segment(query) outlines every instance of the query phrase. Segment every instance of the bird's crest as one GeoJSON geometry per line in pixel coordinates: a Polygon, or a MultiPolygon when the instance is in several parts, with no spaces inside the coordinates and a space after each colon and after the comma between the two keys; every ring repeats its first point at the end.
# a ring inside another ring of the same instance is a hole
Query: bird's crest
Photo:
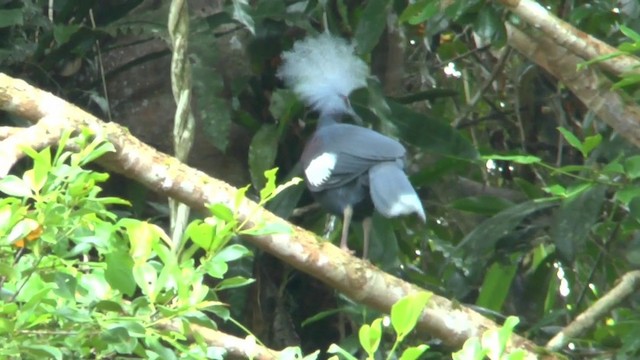
{"type": "Polygon", "coordinates": [[[346,99],[353,90],[366,86],[366,79],[369,72],[367,64],[354,53],[354,45],[341,38],[333,36],[327,32],[318,36],[308,37],[295,43],[292,50],[282,53],[283,62],[277,74],[305,103],[321,113],[348,113],[352,111],[346,99]]]}

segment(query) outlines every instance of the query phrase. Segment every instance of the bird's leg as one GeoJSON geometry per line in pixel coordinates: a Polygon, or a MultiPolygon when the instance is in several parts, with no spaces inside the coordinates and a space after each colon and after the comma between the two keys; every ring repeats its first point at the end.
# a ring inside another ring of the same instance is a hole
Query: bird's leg
{"type": "Polygon", "coordinates": [[[353,252],[348,248],[347,241],[349,229],[350,224],[353,212],[353,208],[351,206],[347,206],[343,211],[343,225],[342,232],[341,241],[340,245],[341,249],[349,253],[353,252]]]}
{"type": "Polygon", "coordinates": [[[366,260],[368,255],[368,249],[372,226],[372,219],[371,217],[367,217],[362,221],[363,233],[363,253],[362,258],[366,260]]]}

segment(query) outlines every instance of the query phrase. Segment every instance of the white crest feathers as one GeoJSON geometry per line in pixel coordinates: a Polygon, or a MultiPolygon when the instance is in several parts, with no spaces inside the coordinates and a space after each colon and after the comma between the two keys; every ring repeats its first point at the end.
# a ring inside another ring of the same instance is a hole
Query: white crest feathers
{"type": "Polygon", "coordinates": [[[354,45],[341,38],[333,36],[326,32],[318,36],[306,38],[295,43],[292,50],[283,53],[283,62],[277,74],[305,103],[321,113],[344,113],[350,111],[350,107],[345,99],[353,90],[365,86],[369,70],[367,64],[354,53],[354,45]]]}

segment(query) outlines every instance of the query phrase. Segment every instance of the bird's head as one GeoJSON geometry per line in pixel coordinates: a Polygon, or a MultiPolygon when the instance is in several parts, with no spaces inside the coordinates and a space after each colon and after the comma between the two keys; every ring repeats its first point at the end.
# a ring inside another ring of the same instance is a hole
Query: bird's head
{"type": "Polygon", "coordinates": [[[282,53],[283,62],[278,72],[278,76],[292,89],[300,99],[324,116],[339,117],[344,114],[355,115],[347,97],[353,90],[365,86],[369,70],[367,64],[354,54],[354,45],[341,38],[325,33],[317,36],[308,37],[295,43],[292,50],[282,53]]]}

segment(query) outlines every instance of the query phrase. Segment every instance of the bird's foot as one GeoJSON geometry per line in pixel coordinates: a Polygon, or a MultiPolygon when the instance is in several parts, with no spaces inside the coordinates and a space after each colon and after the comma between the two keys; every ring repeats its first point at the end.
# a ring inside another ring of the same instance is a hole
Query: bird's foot
{"type": "Polygon", "coordinates": [[[354,255],[355,253],[355,251],[354,250],[350,250],[347,246],[340,246],[341,249],[350,255],[354,255]]]}

